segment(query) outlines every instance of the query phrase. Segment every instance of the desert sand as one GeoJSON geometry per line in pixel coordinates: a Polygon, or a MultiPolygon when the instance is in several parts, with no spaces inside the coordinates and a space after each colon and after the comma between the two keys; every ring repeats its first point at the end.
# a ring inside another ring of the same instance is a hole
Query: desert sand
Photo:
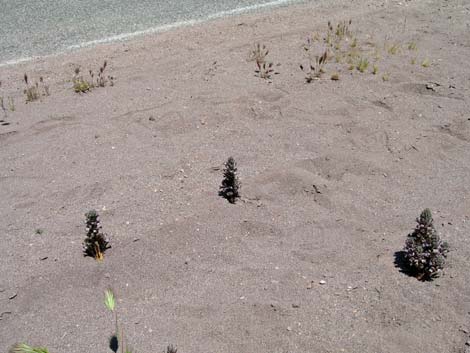
{"type": "Polygon", "coordinates": [[[178,352],[251,353],[357,352],[384,353],[464,353],[470,338],[470,198],[470,71],[469,2],[461,0],[385,1],[319,1],[215,21],[172,31],[0,68],[1,95],[14,97],[15,111],[6,111],[0,130],[1,196],[0,350],[6,351],[17,341],[48,347],[51,353],[106,352],[114,326],[113,317],[103,305],[103,291],[112,287],[118,299],[117,308],[127,342],[135,352],[163,352],[168,344],[176,345],[178,352]],[[433,212],[436,228],[451,247],[442,276],[426,283],[408,275],[395,262],[420,212],[428,206],[433,212]],[[328,23],[350,20],[358,45],[371,61],[365,72],[329,60],[320,79],[307,84],[299,65],[306,63],[306,38],[325,35],[328,23]],[[112,245],[101,263],[82,254],[85,213],[96,208],[112,245]],[[95,70],[106,60],[116,83],[84,94],[74,93],[71,81],[75,67],[95,70]],[[238,163],[242,198],[234,206],[218,196],[224,162],[232,155],[238,163]],[[269,81],[255,76],[255,63],[247,59],[255,43],[263,43],[270,51],[267,59],[278,73],[269,81]],[[33,82],[41,75],[50,87],[50,96],[25,104],[22,77],[26,72],[33,82]],[[336,72],[340,80],[329,79],[336,72]]]}

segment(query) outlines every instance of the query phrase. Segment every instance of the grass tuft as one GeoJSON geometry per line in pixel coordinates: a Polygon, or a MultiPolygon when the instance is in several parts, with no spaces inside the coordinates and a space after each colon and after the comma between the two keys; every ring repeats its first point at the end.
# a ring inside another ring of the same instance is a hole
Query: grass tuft
{"type": "Polygon", "coordinates": [[[362,73],[364,73],[367,69],[369,65],[369,62],[367,58],[360,58],[356,66],[357,70],[361,72],[362,73]]]}

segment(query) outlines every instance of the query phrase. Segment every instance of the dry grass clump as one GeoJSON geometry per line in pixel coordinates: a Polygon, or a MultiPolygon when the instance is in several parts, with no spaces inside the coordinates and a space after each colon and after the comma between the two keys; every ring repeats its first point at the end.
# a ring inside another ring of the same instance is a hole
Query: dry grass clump
{"type": "Polygon", "coordinates": [[[107,67],[107,61],[105,60],[102,66],[98,70],[97,74],[92,70],[88,70],[89,79],[84,78],[81,74],[80,68],[76,67],[72,80],[74,91],[77,93],[85,93],[96,87],[104,87],[109,84],[109,86],[114,86],[114,76],[106,75],[105,71],[107,67]]]}
{"type": "Polygon", "coordinates": [[[45,82],[42,76],[39,78],[39,82],[37,81],[31,83],[28,76],[25,72],[24,77],[24,82],[26,86],[23,92],[26,97],[26,102],[33,102],[40,99],[42,95],[43,96],[50,96],[49,86],[45,82]]]}
{"type": "Polygon", "coordinates": [[[327,50],[325,50],[322,55],[318,56],[318,55],[314,57],[314,60],[310,59],[310,62],[307,68],[300,64],[300,68],[306,75],[305,79],[307,83],[320,79],[322,74],[325,73],[324,67],[327,62],[328,58],[328,54],[327,50]]]}
{"type": "Polygon", "coordinates": [[[357,63],[356,68],[356,69],[362,73],[364,73],[367,69],[369,65],[369,62],[367,58],[360,58],[357,63]]]}

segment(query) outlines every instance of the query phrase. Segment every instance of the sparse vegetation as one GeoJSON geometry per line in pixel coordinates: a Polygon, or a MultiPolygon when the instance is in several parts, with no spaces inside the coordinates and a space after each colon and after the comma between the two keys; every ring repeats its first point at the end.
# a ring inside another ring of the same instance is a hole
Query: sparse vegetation
{"type": "Polygon", "coordinates": [[[412,273],[420,280],[429,280],[439,275],[445,264],[445,258],[448,251],[448,243],[442,242],[433,224],[432,212],[426,208],[416,220],[418,224],[413,232],[408,235],[404,250],[406,263],[412,273]]]}
{"type": "MultiPolygon", "coordinates": [[[[379,72],[379,62],[383,56],[389,59],[402,51],[402,44],[396,41],[394,42],[386,36],[385,41],[380,46],[373,41],[371,35],[367,40],[363,40],[351,30],[351,21],[343,21],[334,26],[330,20],[325,35],[322,37],[315,32],[312,36],[307,39],[307,43],[303,45],[303,49],[309,54],[309,65],[299,65],[306,75],[306,81],[309,82],[320,79],[322,75],[325,71],[324,66],[331,62],[331,66],[335,66],[336,72],[341,72],[341,68],[337,67],[341,64],[350,71],[356,70],[362,73],[369,72],[377,76],[379,72]],[[317,52],[321,49],[326,54],[319,56],[312,56],[311,53],[317,52]]],[[[416,42],[411,41],[403,44],[403,48],[407,48],[411,51],[417,51],[417,47],[416,42]]],[[[384,82],[389,80],[390,74],[387,72],[381,76],[384,82]]],[[[422,66],[427,67],[431,65],[427,59],[423,61],[422,66]]],[[[330,79],[335,80],[337,74],[332,74],[330,79]]],[[[416,58],[410,60],[412,64],[416,64],[416,58]]]]}
{"type": "Polygon", "coordinates": [[[85,256],[89,256],[93,257],[98,260],[103,260],[104,252],[110,247],[108,244],[108,240],[105,234],[101,232],[101,227],[98,213],[94,209],[85,214],[86,220],[86,225],[87,235],[85,239],[83,244],[83,248],[85,256]]]}
{"type": "Polygon", "coordinates": [[[240,197],[239,192],[241,185],[238,178],[237,172],[237,168],[236,163],[233,157],[230,157],[225,164],[224,174],[224,178],[222,184],[220,188],[219,195],[227,199],[230,203],[234,204],[236,201],[236,199],[240,197]]]}
{"type": "Polygon", "coordinates": [[[88,71],[89,76],[89,80],[85,79],[81,72],[80,68],[75,68],[74,75],[72,79],[73,88],[76,93],[85,93],[96,87],[104,87],[109,84],[110,86],[114,86],[114,77],[106,74],[105,72],[108,65],[106,59],[103,64],[99,69],[96,75],[92,69],[88,71]]]}

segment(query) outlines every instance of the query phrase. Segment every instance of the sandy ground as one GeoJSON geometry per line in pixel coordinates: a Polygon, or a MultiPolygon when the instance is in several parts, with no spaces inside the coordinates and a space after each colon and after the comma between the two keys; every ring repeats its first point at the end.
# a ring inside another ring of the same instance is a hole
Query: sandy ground
{"type": "Polygon", "coordinates": [[[1,94],[14,96],[16,111],[7,113],[0,128],[0,211],[2,215],[0,253],[0,349],[4,351],[18,340],[49,347],[50,352],[107,352],[107,338],[113,333],[113,318],[103,305],[103,291],[111,286],[119,298],[118,309],[128,343],[138,352],[162,352],[168,343],[178,346],[178,352],[262,353],[285,352],[464,353],[470,332],[470,279],[468,261],[470,254],[470,153],[469,30],[470,6],[467,1],[369,1],[333,2],[324,0],[271,12],[226,19],[123,43],[119,43],[0,69],[1,94]],[[363,50],[375,46],[380,49],[377,76],[329,61],[323,79],[307,84],[298,64],[305,63],[304,42],[316,31],[324,34],[327,21],[349,20],[363,50]],[[431,207],[438,231],[451,247],[444,275],[432,282],[422,282],[403,273],[395,264],[395,253],[400,251],[422,208],[431,207]],[[102,263],[82,256],[81,244],[85,235],[84,212],[96,207],[112,244],[102,263]],[[96,69],[105,58],[109,63],[109,73],[116,77],[115,85],[80,95],[73,92],[71,79],[75,66],[96,69]],[[233,206],[218,196],[223,162],[232,154],[238,162],[243,199],[233,206]],[[278,72],[270,83],[254,75],[255,64],[246,60],[255,42],[265,43],[278,72]],[[42,75],[50,86],[51,95],[33,103],[24,104],[22,76],[26,71],[32,80],[42,75]],[[394,56],[381,48],[396,41],[402,47],[394,56]],[[333,71],[339,72],[339,82],[328,79],[333,71]],[[417,43],[417,50],[407,50],[409,41],[417,43]],[[427,58],[430,67],[420,65],[427,58]]]}

